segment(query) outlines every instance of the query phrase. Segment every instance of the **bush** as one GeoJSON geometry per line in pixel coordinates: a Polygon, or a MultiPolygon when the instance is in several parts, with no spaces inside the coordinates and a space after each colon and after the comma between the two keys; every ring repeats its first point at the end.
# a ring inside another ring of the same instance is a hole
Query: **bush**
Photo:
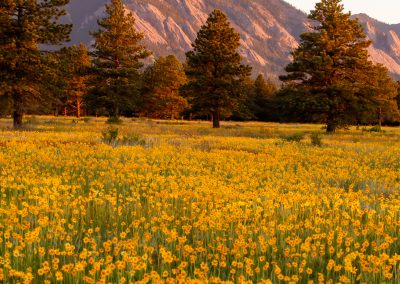
{"type": "Polygon", "coordinates": [[[380,133],[385,132],[379,125],[375,125],[377,126],[374,126],[371,128],[365,131],[369,132],[373,132],[380,133]]]}
{"type": "Polygon", "coordinates": [[[315,132],[310,135],[311,140],[311,144],[314,146],[322,147],[320,146],[322,146],[322,137],[320,133],[316,132],[315,132]]]}
{"type": "Polygon", "coordinates": [[[106,122],[108,124],[122,124],[122,120],[118,117],[109,117],[106,122]]]}
{"type": "Polygon", "coordinates": [[[136,145],[145,146],[146,144],[146,140],[141,137],[140,135],[136,134],[132,134],[124,136],[123,136],[122,140],[122,144],[127,145],[136,145]]]}
{"type": "Polygon", "coordinates": [[[303,133],[294,133],[294,134],[283,136],[281,136],[281,139],[288,142],[300,142],[305,138],[305,134],[303,133]]]}
{"type": "Polygon", "coordinates": [[[110,144],[114,144],[117,142],[119,130],[117,129],[119,128],[109,127],[108,128],[102,131],[102,139],[104,143],[110,144]]]}
{"type": "MultiPolygon", "coordinates": [[[[124,146],[122,145],[129,146],[146,146],[148,143],[144,138],[137,134],[133,134],[125,135],[121,138],[118,138],[119,134],[119,129],[111,126],[102,131],[102,141],[107,144],[111,145],[115,147],[118,146],[124,146]]],[[[154,141],[148,141],[151,142],[154,144],[154,141]]]]}
{"type": "Polygon", "coordinates": [[[92,119],[88,117],[86,117],[82,119],[84,123],[89,123],[92,119]]]}

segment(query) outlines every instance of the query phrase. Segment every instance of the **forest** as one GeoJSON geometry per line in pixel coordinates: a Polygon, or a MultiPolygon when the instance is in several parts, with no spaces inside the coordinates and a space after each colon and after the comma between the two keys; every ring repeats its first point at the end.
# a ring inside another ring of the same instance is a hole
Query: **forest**
{"type": "Polygon", "coordinates": [[[219,128],[221,120],[324,123],[328,132],[351,125],[390,125],[395,126],[400,124],[400,83],[391,78],[388,70],[383,65],[371,63],[367,49],[372,43],[366,37],[360,23],[345,12],[341,1],[321,1],[309,15],[309,19],[316,24],[300,35],[300,44],[292,53],[292,61],[285,69],[278,82],[262,74],[254,74],[238,52],[240,45],[240,36],[231,25],[227,16],[220,10],[213,11],[198,33],[191,50],[186,53],[186,62],[181,62],[173,55],[157,58],[141,43],[145,35],[135,28],[135,19],[132,13],[126,13],[122,0],[113,0],[107,5],[104,17],[98,20],[98,29],[91,32],[93,45],[66,46],[73,25],[60,23],[66,13],[64,7],[70,1],[17,1],[5,0],[0,5],[0,116],[13,116],[14,128],[23,127],[23,114],[42,114],[60,116],[107,116],[112,121],[118,121],[119,117],[142,117],[162,119],[211,120],[214,128],[219,128]]]}

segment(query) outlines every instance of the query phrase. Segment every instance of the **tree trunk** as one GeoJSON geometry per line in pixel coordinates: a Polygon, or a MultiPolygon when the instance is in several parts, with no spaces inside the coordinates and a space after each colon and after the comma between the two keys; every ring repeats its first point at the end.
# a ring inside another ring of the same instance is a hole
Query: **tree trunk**
{"type": "Polygon", "coordinates": [[[64,107],[64,115],[66,118],[67,114],[67,107],[64,107]]]}
{"type": "Polygon", "coordinates": [[[383,128],[382,127],[382,119],[383,121],[382,116],[382,109],[383,108],[379,107],[379,129],[383,128]]]}
{"type": "Polygon", "coordinates": [[[80,118],[81,116],[81,100],[79,99],[78,98],[76,104],[77,102],[77,118],[80,118]]]}
{"type": "Polygon", "coordinates": [[[15,92],[13,96],[13,110],[14,108],[13,115],[13,127],[16,128],[21,128],[23,123],[23,109],[22,104],[23,106],[22,99],[21,101],[22,94],[15,92]]]}
{"type": "Polygon", "coordinates": [[[218,111],[214,111],[212,115],[213,124],[213,128],[220,128],[220,112],[218,111]]]}
{"type": "Polygon", "coordinates": [[[22,126],[23,113],[21,111],[15,110],[13,113],[13,124],[14,128],[21,128],[22,126]]]}

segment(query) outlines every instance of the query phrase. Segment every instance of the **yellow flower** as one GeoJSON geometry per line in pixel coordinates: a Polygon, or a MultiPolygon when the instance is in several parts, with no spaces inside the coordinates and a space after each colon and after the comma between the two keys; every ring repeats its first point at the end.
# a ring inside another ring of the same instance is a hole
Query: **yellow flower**
{"type": "Polygon", "coordinates": [[[63,276],[62,272],[58,271],[57,271],[55,275],[56,276],[56,280],[58,281],[62,281],[63,280],[63,276]]]}

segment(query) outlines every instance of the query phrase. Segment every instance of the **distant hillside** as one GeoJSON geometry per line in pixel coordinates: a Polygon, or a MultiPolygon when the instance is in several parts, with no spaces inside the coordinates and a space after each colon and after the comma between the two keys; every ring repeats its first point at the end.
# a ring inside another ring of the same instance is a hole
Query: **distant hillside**
{"type": "MultiPolygon", "coordinates": [[[[262,73],[269,77],[275,78],[284,72],[283,68],[290,60],[290,52],[297,46],[300,33],[307,29],[307,15],[281,0],[139,0],[125,0],[127,8],[135,14],[137,21],[137,28],[146,34],[145,44],[154,52],[155,56],[174,54],[184,61],[184,53],[191,48],[191,43],[210,12],[217,7],[226,13],[235,29],[241,34],[242,42],[242,47],[240,51],[246,62],[252,65],[255,73],[262,73]]],[[[400,78],[400,25],[388,25],[375,20],[363,14],[356,15],[363,24],[369,37],[374,40],[374,44],[370,51],[372,59],[387,66],[396,78],[400,78]]],[[[72,43],[84,42],[88,44],[93,40],[88,33],[97,29],[96,20],[103,15],[105,0],[92,0],[90,1],[72,1],[68,8],[70,20],[75,26],[72,36],[72,43]]]]}
{"type": "Polygon", "coordinates": [[[397,79],[400,79],[400,24],[395,25],[391,25],[380,22],[364,14],[355,15],[360,21],[363,25],[366,33],[371,40],[373,40],[373,44],[370,48],[370,54],[373,61],[378,62],[384,64],[397,79]]]}

